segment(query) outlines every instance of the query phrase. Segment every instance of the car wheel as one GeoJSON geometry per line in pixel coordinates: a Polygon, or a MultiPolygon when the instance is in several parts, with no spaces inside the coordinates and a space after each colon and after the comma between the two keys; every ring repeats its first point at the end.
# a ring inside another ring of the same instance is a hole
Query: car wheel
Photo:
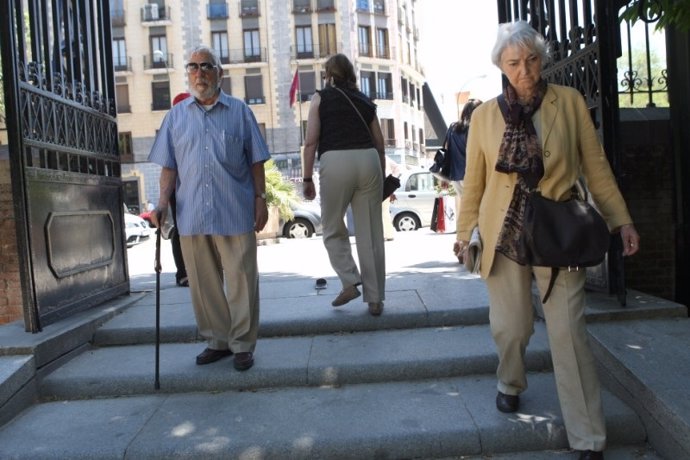
{"type": "Polygon", "coordinates": [[[289,238],[310,238],[314,233],[314,228],[308,220],[300,218],[296,218],[295,220],[287,223],[284,230],[284,235],[289,238]]]}
{"type": "Polygon", "coordinates": [[[397,231],[413,231],[417,230],[421,227],[421,223],[418,218],[414,214],[410,213],[401,213],[396,216],[394,221],[394,225],[397,231]]]}

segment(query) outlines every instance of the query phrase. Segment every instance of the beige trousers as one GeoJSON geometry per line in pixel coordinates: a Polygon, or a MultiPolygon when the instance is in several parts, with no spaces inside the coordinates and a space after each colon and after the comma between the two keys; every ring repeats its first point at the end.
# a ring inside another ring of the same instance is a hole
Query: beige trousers
{"type": "Polygon", "coordinates": [[[252,232],[235,236],[201,235],[180,236],[181,247],[187,270],[193,307],[200,335],[206,339],[210,348],[223,350],[228,348],[235,353],[242,352],[253,352],[256,344],[259,324],[259,283],[257,261],[256,235],[252,232]]]}
{"type": "MultiPolygon", "coordinates": [[[[584,295],[585,271],[570,272],[561,270],[548,300],[543,306],[558,395],[570,445],[572,449],[602,451],[605,446],[606,436],[605,421],[601,404],[600,387],[593,356],[588,343],[584,312],[584,295]]],[[[506,394],[517,395],[527,388],[524,361],[525,349],[533,332],[533,314],[531,286],[533,274],[542,297],[547,288],[551,273],[551,268],[522,266],[496,252],[490,275],[486,280],[490,299],[490,321],[492,334],[498,349],[499,363],[497,374],[499,391],[506,394]]]]}
{"type": "Polygon", "coordinates": [[[325,152],[320,159],[320,190],[323,233],[323,240],[331,264],[344,287],[362,284],[364,302],[378,302],[385,299],[385,253],[383,233],[382,208],[383,180],[379,157],[377,151],[372,149],[338,150],[325,152]],[[352,208],[355,231],[355,237],[360,270],[355,262],[344,217],[348,206],[352,208]]]}

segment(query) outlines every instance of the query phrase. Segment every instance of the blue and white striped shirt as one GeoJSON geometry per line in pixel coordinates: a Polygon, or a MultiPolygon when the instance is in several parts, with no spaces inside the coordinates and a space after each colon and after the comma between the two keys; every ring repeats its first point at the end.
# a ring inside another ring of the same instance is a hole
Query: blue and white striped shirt
{"type": "Polygon", "coordinates": [[[177,204],[177,222],[180,235],[237,235],[253,231],[255,196],[251,165],[270,159],[267,146],[260,132],[254,115],[244,102],[222,92],[213,107],[206,111],[192,96],[172,107],[164,119],[149,156],[149,161],[164,167],[177,170],[176,196],[177,204]]]}

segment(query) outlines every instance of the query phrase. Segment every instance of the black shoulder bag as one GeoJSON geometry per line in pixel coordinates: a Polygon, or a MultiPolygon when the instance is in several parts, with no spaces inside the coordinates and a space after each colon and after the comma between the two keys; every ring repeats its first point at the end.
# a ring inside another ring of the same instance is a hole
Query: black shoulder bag
{"type": "MultiPolygon", "coordinates": [[[[552,267],[550,281],[542,303],[548,300],[560,268],[566,268],[570,271],[576,271],[582,268],[598,265],[603,261],[610,245],[610,234],[603,218],[590,203],[582,199],[574,186],[571,198],[566,201],[556,201],[543,197],[539,191],[534,191],[529,194],[526,201],[521,242],[526,251],[528,263],[533,266],[552,267]]],[[[508,107],[503,95],[499,95],[498,102],[502,111],[507,111],[508,107]]]]}

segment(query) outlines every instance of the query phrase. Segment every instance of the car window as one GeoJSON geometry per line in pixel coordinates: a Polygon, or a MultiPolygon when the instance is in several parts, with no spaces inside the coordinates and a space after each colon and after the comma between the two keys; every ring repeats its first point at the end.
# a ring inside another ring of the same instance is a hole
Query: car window
{"type": "Polygon", "coordinates": [[[430,192],[428,191],[434,192],[434,179],[432,174],[424,172],[411,175],[408,180],[406,187],[406,191],[415,191],[419,192],[421,191],[430,192]]]}

